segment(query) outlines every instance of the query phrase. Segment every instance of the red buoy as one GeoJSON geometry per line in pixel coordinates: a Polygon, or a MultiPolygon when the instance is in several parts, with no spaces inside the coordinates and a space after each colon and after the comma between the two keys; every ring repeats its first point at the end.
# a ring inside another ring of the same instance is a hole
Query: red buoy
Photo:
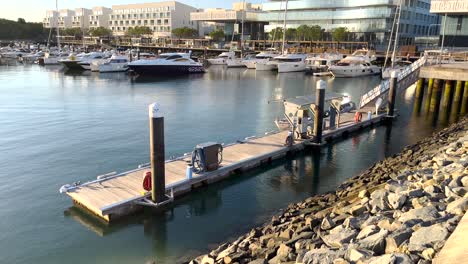
{"type": "Polygon", "coordinates": [[[146,171],[144,177],[143,182],[143,186],[144,190],[149,191],[153,190],[152,189],[151,178],[151,173],[150,171],[146,171]]]}

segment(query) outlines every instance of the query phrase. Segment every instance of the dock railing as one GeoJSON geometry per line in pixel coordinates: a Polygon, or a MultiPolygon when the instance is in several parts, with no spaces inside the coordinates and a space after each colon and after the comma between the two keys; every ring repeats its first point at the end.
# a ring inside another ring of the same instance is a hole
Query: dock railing
{"type": "MultiPolygon", "coordinates": [[[[361,97],[359,106],[362,108],[366,106],[373,101],[384,94],[388,91],[390,87],[390,83],[389,79],[385,79],[381,83],[371,90],[362,96],[361,97]]],[[[398,82],[406,78],[418,70],[425,65],[427,57],[423,56],[402,71],[398,73],[398,82]]]]}

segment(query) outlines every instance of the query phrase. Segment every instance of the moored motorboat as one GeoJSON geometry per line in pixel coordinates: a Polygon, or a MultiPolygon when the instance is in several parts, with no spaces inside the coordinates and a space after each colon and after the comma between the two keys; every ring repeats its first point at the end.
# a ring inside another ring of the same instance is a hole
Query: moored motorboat
{"type": "Polygon", "coordinates": [[[155,59],[148,59],[133,61],[128,64],[129,69],[141,75],[150,75],[154,76],[169,75],[167,74],[174,75],[196,73],[203,73],[204,69],[203,65],[199,62],[197,62],[190,58],[191,53],[163,53],[155,59]]]}
{"type": "Polygon", "coordinates": [[[129,61],[129,57],[125,56],[114,55],[106,62],[102,64],[98,65],[98,70],[100,73],[113,72],[124,72],[128,70],[129,69],[128,65],[129,61]]]}
{"type": "Polygon", "coordinates": [[[278,62],[277,63],[277,67],[278,73],[296,72],[305,71],[306,69],[306,65],[305,60],[308,56],[305,54],[287,54],[279,56],[278,56],[273,59],[278,62]]]}
{"type": "Polygon", "coordinates": [[[212,65],[225,65],[227,64],[227,60],[232,59],[230,60],[235,59],[235,52],[231,51],[229,52],[223,52],[215,58],[208,59],[208,62],[212,65]]]}
{"type": "Polygon", "coordinates": [[[370,56],[370,51],[366,50],[358,50],[351,55],[341,60],[337,64],[330,67],[330,71],[334,74],[335,77],[356,77],[363,76],[380,74],[382,69],[378,66],[371,63],[375,58],[374,56],[370,56]]]}
{"type": "Polygon", "coordinates": [[[279,55],[279,54],[273,51],[268,51],[264,52],[261,52],[258,54],[253,58],[248,60],[244,60],[244,63],[248,69],[256,69],[256,64],[259,63],[265,63],[277,56],[279,55]]]}

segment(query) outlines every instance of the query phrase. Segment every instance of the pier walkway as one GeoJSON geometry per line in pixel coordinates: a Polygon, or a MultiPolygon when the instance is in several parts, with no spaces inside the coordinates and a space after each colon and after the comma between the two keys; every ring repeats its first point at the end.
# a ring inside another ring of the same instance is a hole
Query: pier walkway
{"type": "MultiPolygon", "coordinates": [[[[266,164],[285,155],[289,152],[303,149],[307,145],[313,144],[309,139],[303,140],[296,140],[292,147],[283,146],[289,131],[281,131],[254,138],[247,139],[224,147],[223,154],[223,160],[218,170],[198,174],[194,173],[191,179],[186,179],[186,168],[191,162],[191,157],[187,155],[173,160],[166,161],[165,165],[166,193],[173,197],[189,192],[194,188],[224,179],[234,173],[243,171],[266,164]]],[[[150,170],[149,165],[137,169],[119,174],[101,176],[96,180],[85,183],[68,188],[65,192],[78,206],[85,208],[100,218],[108,222],[112,220],[131,213],[141,208],[145,200],[150,197],[152,193],[143,191],[142,183],[145,172],[150,170]]],[[[355,123],[354,118],[355,112],[341,114],[339,126],[332,130],[326,128],[323,134],[323,142],[327,142],[355,131],[381,122],[386,116],[386,114],[373,115],[371,119],[367,119],[367,112],[375,110],[371,107],[358,110],[363,113],[363,121],[355,123]]]]}

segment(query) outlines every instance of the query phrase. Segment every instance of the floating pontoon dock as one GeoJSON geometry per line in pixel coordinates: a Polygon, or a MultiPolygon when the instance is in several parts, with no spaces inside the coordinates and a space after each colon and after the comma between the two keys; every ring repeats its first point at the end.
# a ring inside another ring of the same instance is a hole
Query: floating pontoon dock
{"type": "MultiPolygon", "coordinates": [[[[188,192],[197,187],[215,182],[227,177],[234,173],[243,171],[266,164],[284,156],[288,153],[303,149],[307,145],[313,145],[309,139],[304,140],[296,139],[293,145],[289,147],[284,145],[288,131],[270,133],[260,137],[249,138],[230,145],[224,146],[222,162],[217,170],[194,175],[191,179],[186,179],[186,168],[191,162],[191,157],[187,155],[173,160],[166,161],[165,166],[166,192],[172,199],[177,196],[188,192]]],[[[151,196],[150,192],[144,191],[142,184],[145,172],[150,170],[149,165],[144,165],[134,170],[118,174],[111,174],[100,176],[96,180],[67,188],[64,192],[71,197],[75,204],[88,210],[105,221],[110,221],[132,213],[141,208],[151,196]]],[[[348,113],[341,114],[338,127],[332,130],[326,128],[322,135],[323,142],[327,142],[355,131],[378,123],[387,117],[386,113],[372,115],[371,119],[367,119],[367,112],[376,110],[370,106],[359,110],[363,115],[363,121],[354,123],[355,111],[348,113]]]]}

